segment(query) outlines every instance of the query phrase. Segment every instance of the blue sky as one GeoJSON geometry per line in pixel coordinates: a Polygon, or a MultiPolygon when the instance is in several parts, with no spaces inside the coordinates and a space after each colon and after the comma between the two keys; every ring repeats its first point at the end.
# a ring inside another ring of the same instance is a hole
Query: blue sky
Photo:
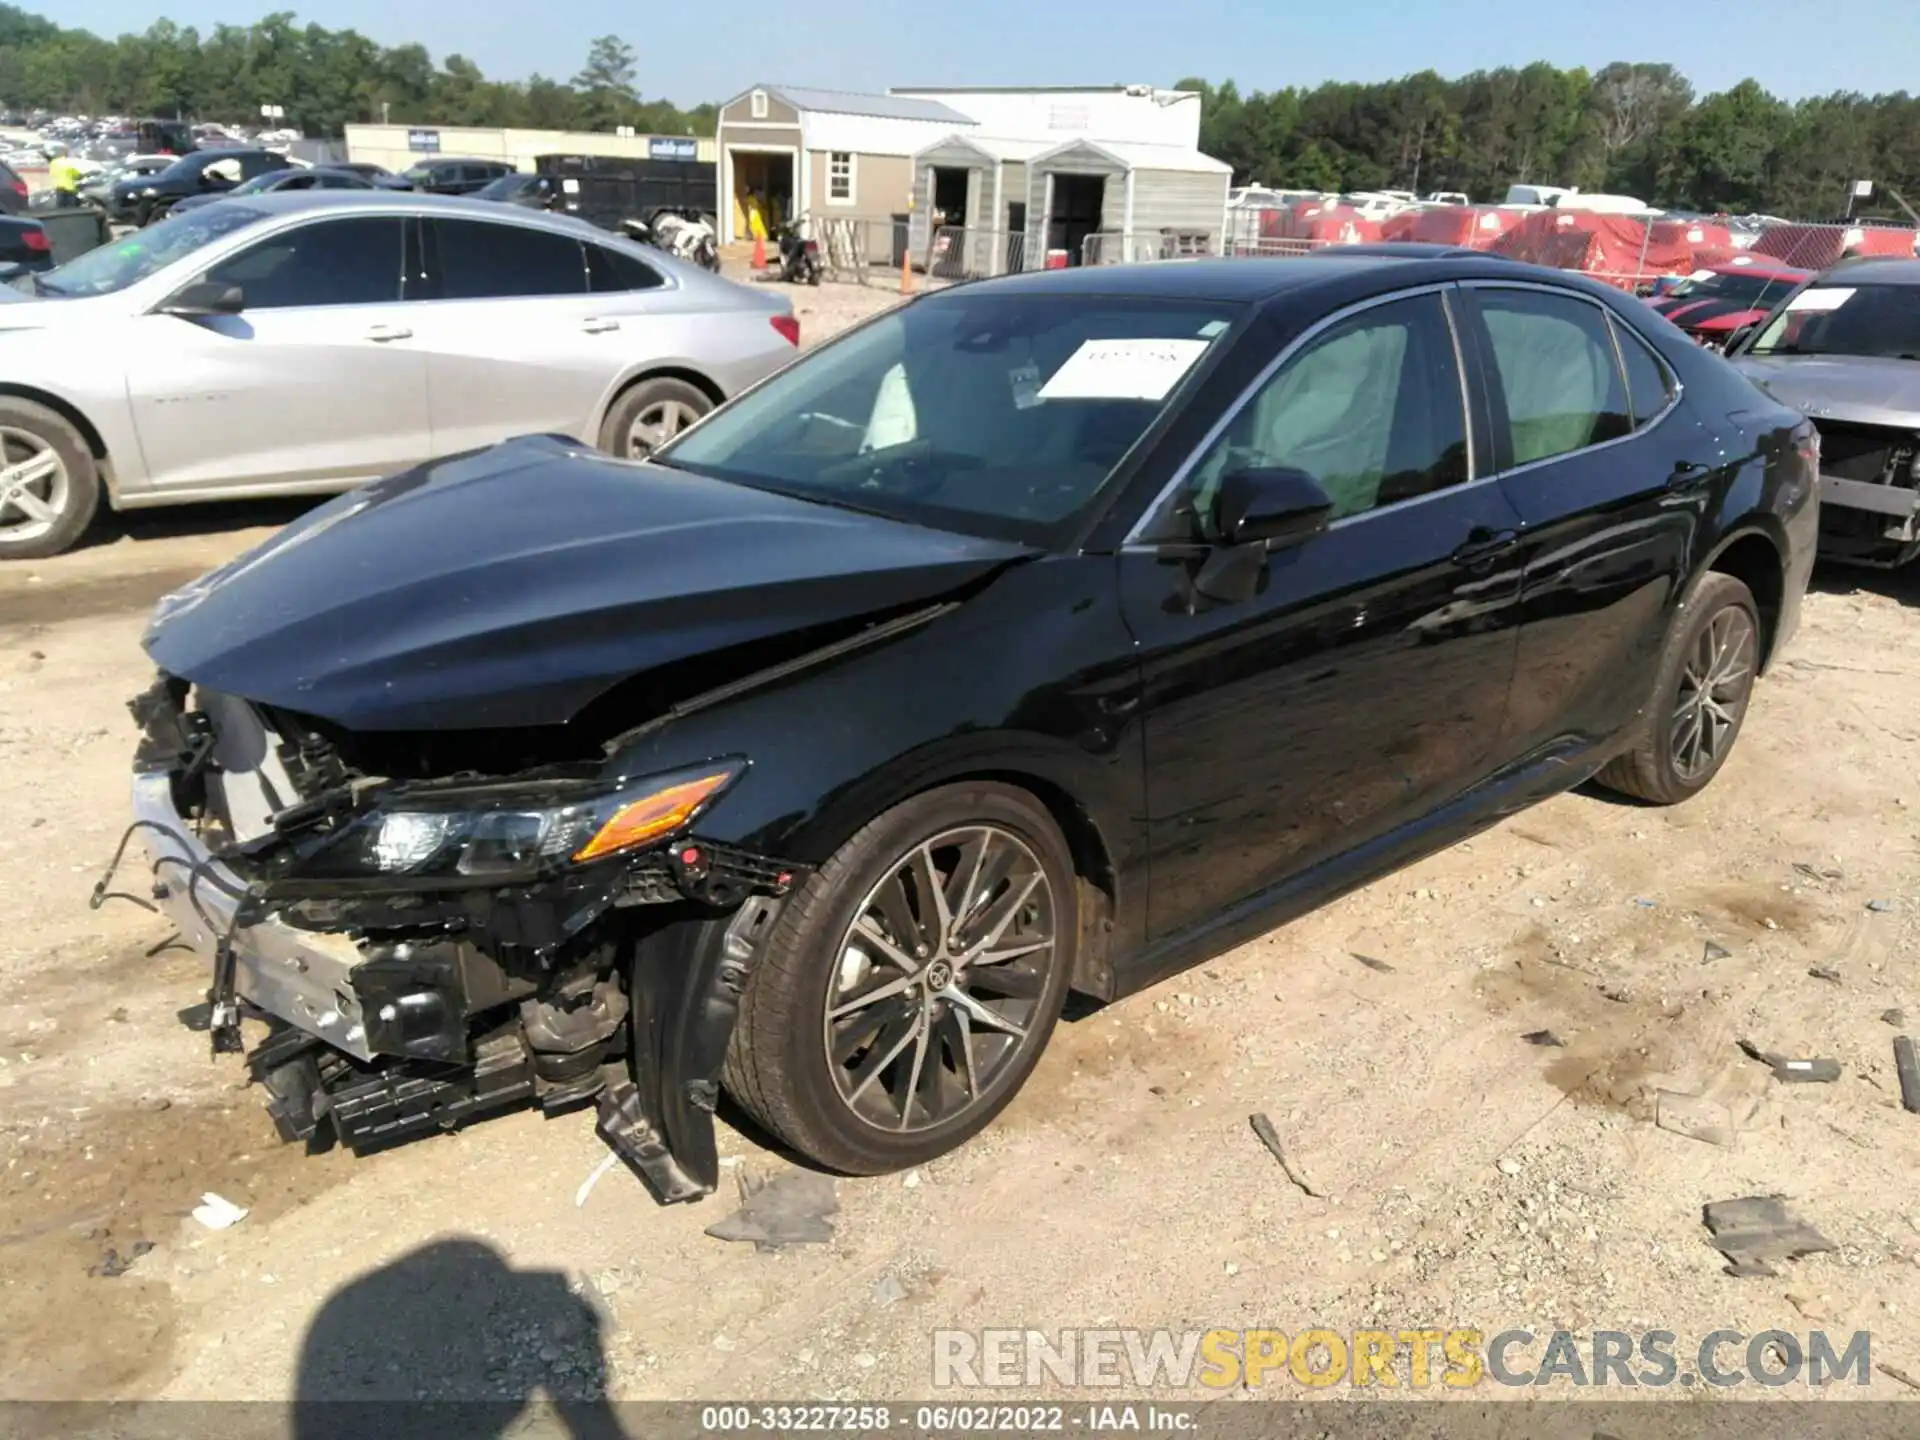
{"type": "Polygon", "coordinates": [[[210,0],[60,0],[60,4],[15,2],[110,37],[167,15],[182,24],[248,23],[279,7],[335,28],[355,28],[385,44],[419,40],[437,56],[462,52],[496,78],[574,74],[593,36],[618,32],[638,49],[642,93],[683,103],[725,98],[760,80],[867,90],[912,84],[1168,83],[1187,75],[1236,79],[1244,91],[1328,80],[1378,80],[1430,67],[1446,74],[1542,59],[1567,67],[1634,59],[1674,62],[1703,94],[1751,75],[1786,98],[1843,89],[1873,92],[1920,87],[1920,4],[1906,0],[1672,0],[1657,4],[1584,0],[1035,0],[962,0],[947,6],[891,0],[829,0],[825,4],[746,0],[700,5],[663,0],[331,0],[318,8],[210,0]]]}

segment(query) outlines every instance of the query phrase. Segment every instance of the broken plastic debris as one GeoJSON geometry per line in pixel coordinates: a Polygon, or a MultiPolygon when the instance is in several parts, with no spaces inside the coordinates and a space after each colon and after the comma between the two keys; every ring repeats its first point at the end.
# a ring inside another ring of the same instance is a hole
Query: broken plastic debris
{"type": "Polygon", "coordinates": [[[226,1230],[245,1218],[249,1211],[212,1192],[205,1192],[201,1198],[201,1203],[192,1210],[192,1217],[207,1228],[215,1230],[226,1230]]]}
{"type": "Polygon", "coordinates": [[[1274,1157],[1291,1183],[1309,1197],[1327,1199],[1325,1194],[1312,1187],[1296,1169],[1285,1153],[1277,1133],[1269,1118],[1263,1113],[1255,1113],[1249,1117],[1249,1122],[1255,1134],[1274,1157]]]}
{"type": "Polygon", "coordinates": [[[1735,1129],[1729,1109],[1720,1103],[1700,1097],[1661,1089],[1656,1096],[1656,1126],[1666,1131],[1722,1147],[1732,1147],[1735,1137],[1735,1129]]]}
{"type": "Polygon", "coordinates": [[[1915,1044],[1911,1037],[1903,1035],[1895,1038],[1893,1047],[1896,1071],[1899,1083],[1903,1108],[1910,1113],[1920,1114],[1920,1060],[1916,1059],[1915,1044]]]}
{"type": "Polygon", "coordinates": [[[799,1243],[827,1243],[833,1239],[833,1229],[827,1217],[838,1212],[836,1189],[832,1177],[808,1171],[790,1170],[765,1181],[756,1180],[743,1169],[738,1178],[742,1208],[704,1231],[707,1235],[727,1241],[752,1241],[761,1252],[799,1243]]]}
{"type": "Polygon", "coordinates": [[[1395,967],[1385,961],[1372,956],[1356,952],[1351,952],[1354,959],[1369,969],[1382,973],[1395,973],[1395,967]]]}
{"type": "Polygon", "coordinates": [[[1705,943],[1703,959],[1703,963],[1710,962],[1731,957],[1731,951],[1716,942],[1710,940],[1705,943]]]}
{"type": "Polygon", "coordinates": [[[1767,1065],[1773,1070],[1775,1078],[1786,1083],[1830,1083],[1838,1079],[1841,1073],[1841,1066],[1837,1060],[1825,1058],[1797,1058],[1761,1050],[1750,1041],[1740,1040],[1737,1046],[1751,1058],[1767,1065]]]}
{"type": "Polygon", "coordinates": [[[1874,913],[1884,913],[1890,911],[1894,908],[1892,901],[1881,899],[1874,899],[1867,902],[1866,909],[1874,913]]]}
{"type": "Polygon", "coordinates": [[[1828,967],[1822,966],[1809,967],[1808,975],[1813,978],[1833,983],[1840,983],[1842,978],[1839,972],[1828,967]]]}
{"type": "Polygon", "coordinates": [[[590,1194],[607,1172],[620,1162],[620,1157],[617,1152],[607,1154],[577,1189],[575,1199],[576,1208],[582,1207],[590,1194]]]}
{"type": "Polygon", "coordinates": [[[1551,1048],[1565,1048],[1566,1042],[1551,1030],[1544,1029],[1523,1034],[1520,1038],[1532,1045],[1551,1048]]]}
{"type": "Polygon", "coordinates": [[[1786,1209],[1783,1197],[1775,1195],[1707,1203],[1703,1209],[1703,1221],[1713,1237],[1711,1243],[1731,1261],[1726,1273],[1736,1276],[1775,1276],[1779,1273],[1770,1262],[1796,1259],[1813,1253],[1832,1252],[1836,1247],[1816,1230],[1786,1209]]]}

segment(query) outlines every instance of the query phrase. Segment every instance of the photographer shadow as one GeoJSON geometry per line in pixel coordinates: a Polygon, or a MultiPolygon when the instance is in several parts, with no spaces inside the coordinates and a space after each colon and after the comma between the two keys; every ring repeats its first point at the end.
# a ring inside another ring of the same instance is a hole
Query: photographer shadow
{"type": "Polygon", "coordinates": [[[471,1238],[429,1243],[341,1287],[317,1311],[303,1339],[297,1372],[291,1432],[295,1440],[334,1440],[338,1437],[498,1436],[522,1430],[531,1408],[550,1420],[539,1432],[592,1440],[624,1440],[624,1433],[605,1398],[607,1376],[599,1313],[571,1291],[562,1272],[514,1270],[493,1247],[471,1238]]]}

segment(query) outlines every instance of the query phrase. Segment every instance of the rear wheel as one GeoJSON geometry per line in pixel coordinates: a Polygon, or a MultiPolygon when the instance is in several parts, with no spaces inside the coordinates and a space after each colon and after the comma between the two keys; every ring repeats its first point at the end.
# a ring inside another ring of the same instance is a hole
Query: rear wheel
{"type": "Polygon", "coordinates": [[[40,404],[0,396],[0,559],[38,559],[65,552],[87,528],[97,508],[99,489],[96,463],[84,439],[64,417],[40,404]]]}
{"type": "Polygon", "coordinates": [[[873,1174],[921,1163],[958,1146],[989,1124],[1025,1082],[1050,1036],[1068,988],[1078,930],[1074,873],[1067,845],[1044,807],[1024,791],[994,783],[963,783],[928,792],[887,811],[852,837],[790,901],[744,994],[724,1076],[730,1093],[769,1130],[825,1166],[848,1173],[873,1174]]]}
{"type": "Polygon", "coordinates": [[[1706,788],[1731,753],[1747,712],[1760,654],[1760,622],[1753,596],[1746,585],[1730,576],[1711,572],[1702,578],[1674,629],[1664,653],[1646,727],[1639,744],[1599,772],[1602,785],[1663,806],[1686,801],[1706,788]]]}
{"type": "Polygon", "coordinates": [[[601,449],[622,459],[642,459],[714,408],[712,399],[697,387],[679,379],[662,377],[638,382],[618,398],[603,424],[599,443],[601,449]]]}

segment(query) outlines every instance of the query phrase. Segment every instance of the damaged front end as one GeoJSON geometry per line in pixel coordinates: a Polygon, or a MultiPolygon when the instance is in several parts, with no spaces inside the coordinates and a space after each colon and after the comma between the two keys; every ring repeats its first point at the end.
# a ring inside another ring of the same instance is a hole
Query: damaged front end
{"type": "Polygon", "coordinates": [[[135,826],[152,860],[153,898],[188,940],[211,957],[210,1022],[215,1053],[241,1051],[241,1018],[264,1020],[268,1034],[246,1057],[285,1139],[311,1141],[331,1132],[360,1154],[530,1101],[550,1114],[597,1099],[601,1132],[664,1204],[710,1193],[719,1179],[712,1114],[742,986],[799,867],[701,838],[698,820],[747,770],[745,758],[724,756],[668,774],[624,776],[593,760],[559,759],[502,775],[472,765],[444,775],[370,773],[366,756],[321,722],[163,677],[131,704],[142,733],[133,782],[135,826]]]}

